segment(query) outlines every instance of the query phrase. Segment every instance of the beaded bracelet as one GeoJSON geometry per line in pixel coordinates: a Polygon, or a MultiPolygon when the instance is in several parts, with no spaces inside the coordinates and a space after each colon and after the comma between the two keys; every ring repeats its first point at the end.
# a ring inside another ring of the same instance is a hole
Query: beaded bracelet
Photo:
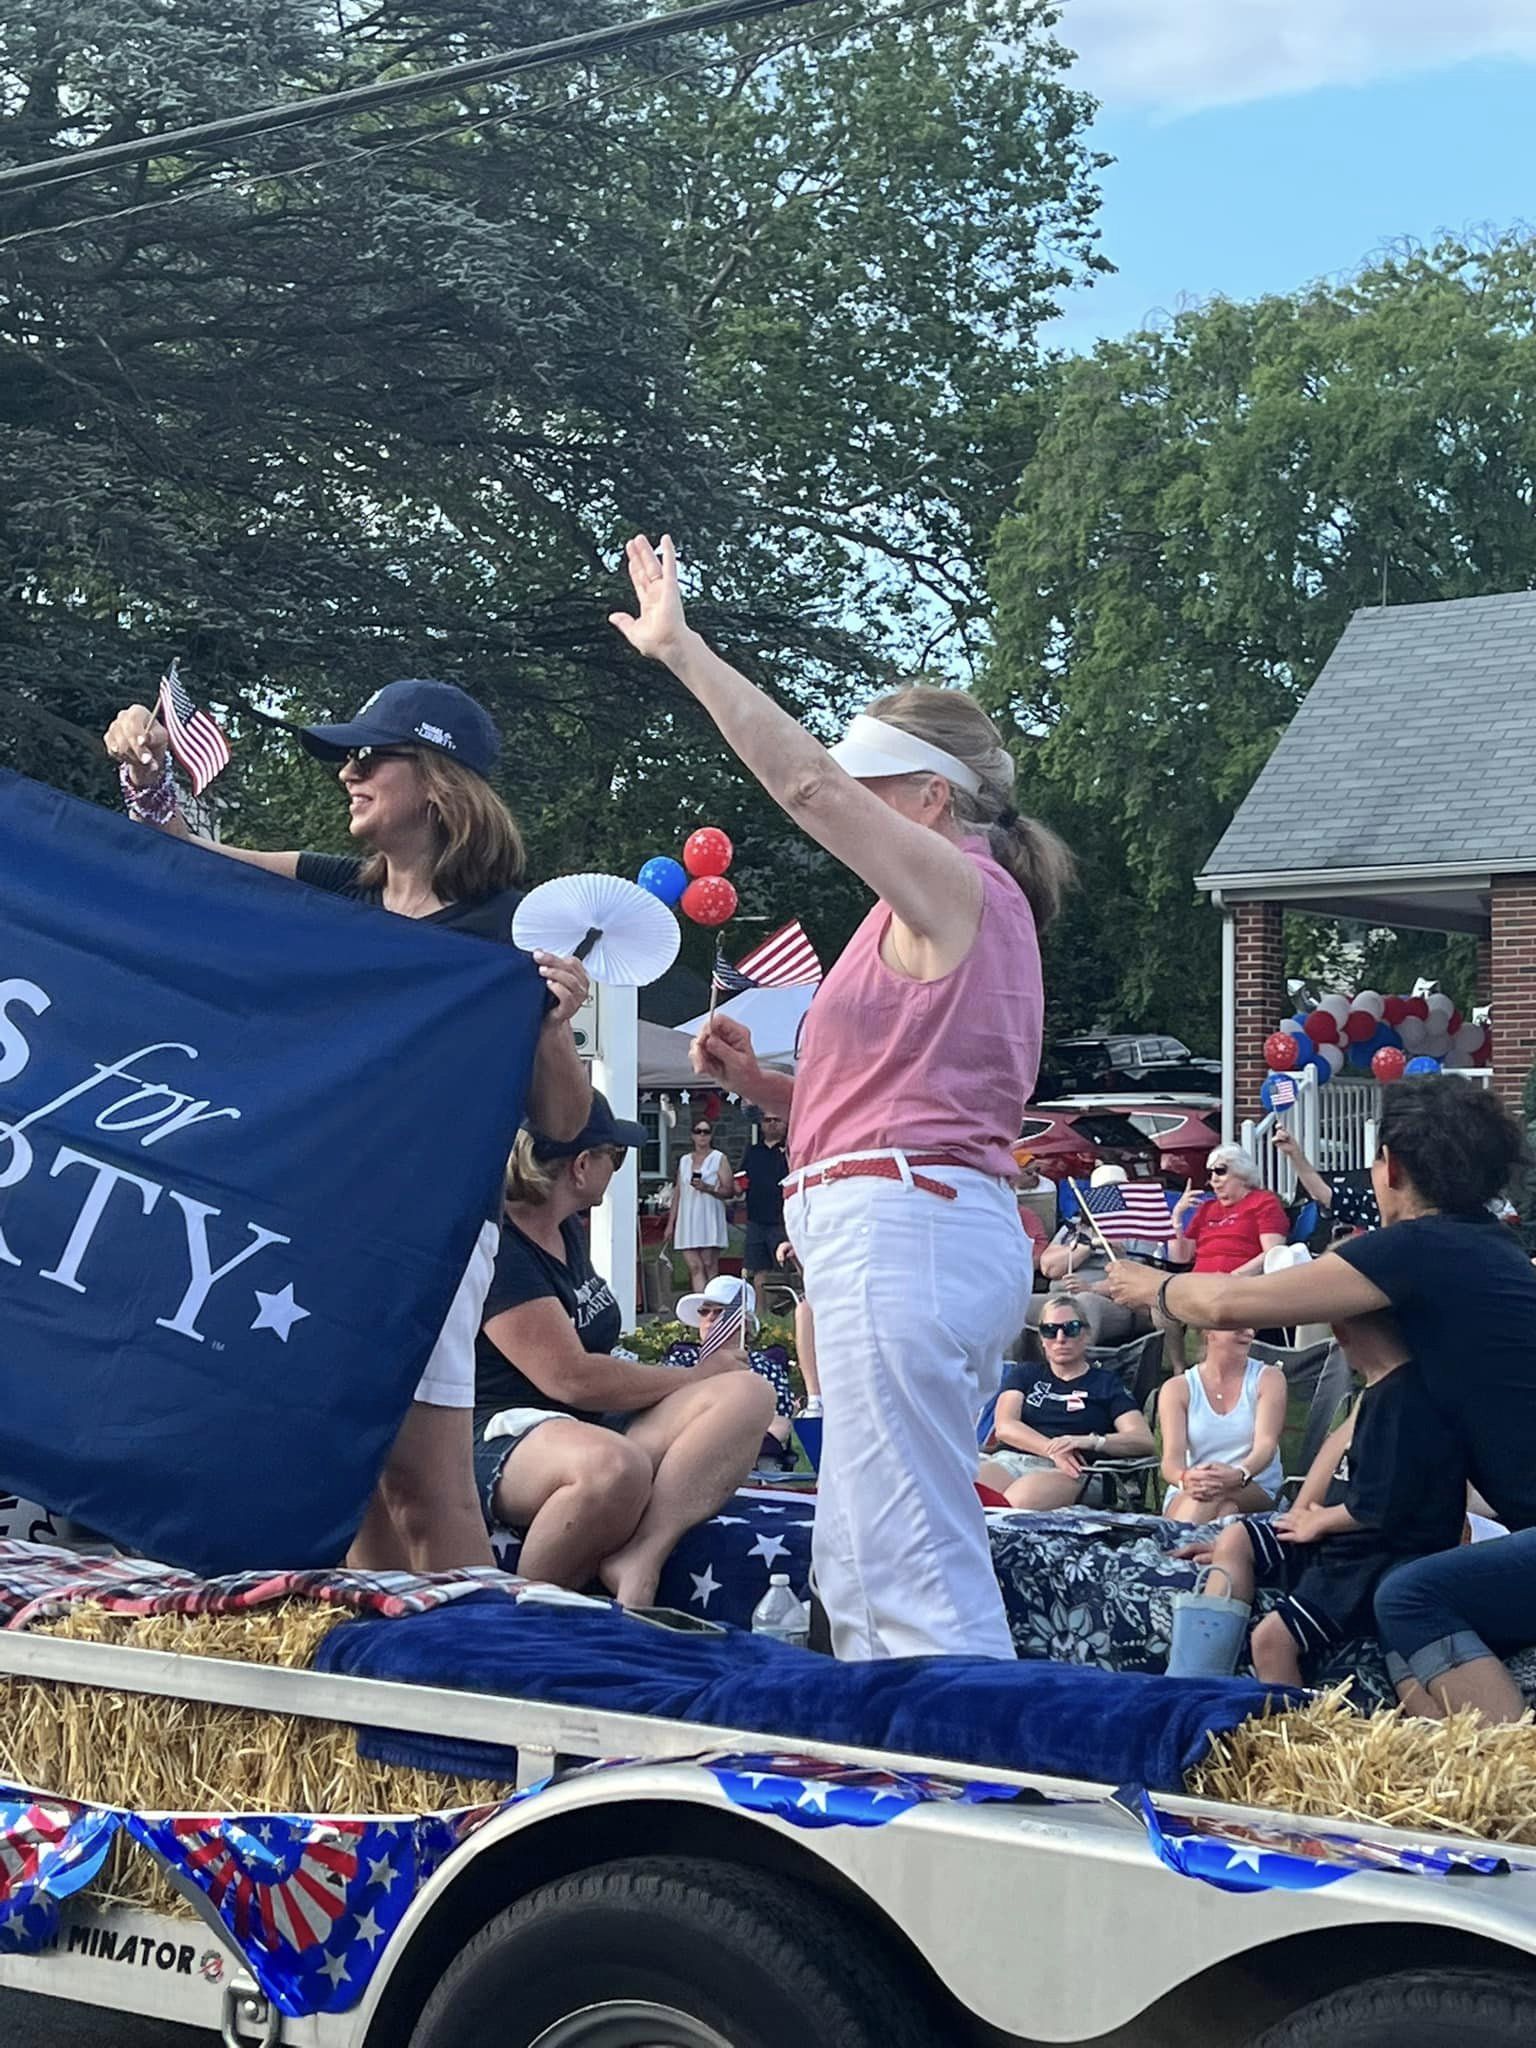
{"type": "Polygon", "coordinates": [[[128,815],[138,821],[157,826],[165,826],[177,814],[178,802],[170,758],[167,754],[157,779],[142,788],[133,782],[127,763],[119,763],[120,788],[128,815]]]}

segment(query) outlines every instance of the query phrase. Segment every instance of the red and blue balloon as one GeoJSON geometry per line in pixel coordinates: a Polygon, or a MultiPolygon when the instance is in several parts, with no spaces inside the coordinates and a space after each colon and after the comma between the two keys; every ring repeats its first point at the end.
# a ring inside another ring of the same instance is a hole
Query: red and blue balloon
{"type": "Polygon", "coordinates": [[[642,865],[636,878],[640,887],[707,929],[721,926],[735,914],[739,902],[735,887],[726,877],[735,855],[730,837],[717,827],[705,826],[693,831],[684,844],[682,862],[666,856],[653,856],[642,865]]]}

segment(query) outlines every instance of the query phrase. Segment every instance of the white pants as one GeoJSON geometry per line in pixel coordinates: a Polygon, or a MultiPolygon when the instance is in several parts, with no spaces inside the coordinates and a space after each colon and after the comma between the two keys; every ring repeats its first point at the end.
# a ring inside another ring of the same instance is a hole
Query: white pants
{"type": "Polygon", "coordinates": [[[926,1167],[920,1172],[957,1189],[953,1202],[898,1181],[861,1177],[820,1184],[791,1194],[785,1210],[788,1233],[803,1268],[826,1407],[813,1543],[817,1588],[829,1616],[836,1655],[844,1659],[956,1653],[1010,1659],[1014,1652],[990,1553],[984,1514],[975,1490],[978,1413],[998,1385],[1005,1348],[1022,1325],[1031,1290],[1032,1256],[1010,1187],[976,1170],[926,1167]]]}
{"type": "Polygon", "coordinates": [[[488,1220],[482,1227],[425,1370],[413,1395],[416,1402],[440,1407],[469,1409],[474,1407],[475,1377],[475,1346],[499,1248],[500,1234],[498,1223],[488,1220]]]}

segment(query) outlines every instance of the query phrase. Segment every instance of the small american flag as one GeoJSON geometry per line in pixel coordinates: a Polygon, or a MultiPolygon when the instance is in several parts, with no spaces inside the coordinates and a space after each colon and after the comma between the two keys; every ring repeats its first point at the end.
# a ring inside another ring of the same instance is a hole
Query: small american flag
{"type": "Polygon", "coordinates": [[[225,735],[208,713],[198,707],[180,680],[177,661],[173,660],[159,688],[158,714],[165,727],[171,752],[188,778],[194,795],[199,796],[229,763],[232,754],[225,735]]]}
{"type": "Polygon", "coordinates": [[[740,1344],[744,1335],[745,1285],[738,1287],[733,1301],[722,1309],[721,1313],[710,1319],[710,1328],[702,1334],[699,1355],[701,1363],[717,1351],[740,1344]]]}
{"type": "Polygon", "coordinates": [[[1176,1235],[1162,1185],[1155,1182],[1128,1182],[1087,1188],[1079,1194],[1080,1203],[1091,1213],[1104,1239],[1111,1243],[1129,1241],[1170,1242],[1176,1235]]]}
{"type": "Polygon", "coordinates": [[[756,988],[793,986],[819,982],[823,975],[821,963],[799,920],[793,920],[753,949],[734,966],[726,961],[722,946],[718,944],[713,976],[714,986],[722,993],[733,996],[756,988]]]}

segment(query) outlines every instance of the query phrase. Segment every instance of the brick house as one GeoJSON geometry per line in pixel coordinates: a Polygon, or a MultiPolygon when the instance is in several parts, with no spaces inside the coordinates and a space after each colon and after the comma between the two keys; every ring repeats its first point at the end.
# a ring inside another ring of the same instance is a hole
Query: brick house
{"type": "Polygon", "coordinates": [[[1494,1086],[1515,1107],[1536,1054],[1536,592],[1358,611],[1196,881],[1223,914],[1223,1061],[1226,1126],[1254,1112],[1264,1074],[1263,1041],[1290,1009],[1283,971],[1283,917],[1289,908],[1397,927],[1475,934],[1479,942],[1477,1002],[1493,1004],[1494,1086]]]}

